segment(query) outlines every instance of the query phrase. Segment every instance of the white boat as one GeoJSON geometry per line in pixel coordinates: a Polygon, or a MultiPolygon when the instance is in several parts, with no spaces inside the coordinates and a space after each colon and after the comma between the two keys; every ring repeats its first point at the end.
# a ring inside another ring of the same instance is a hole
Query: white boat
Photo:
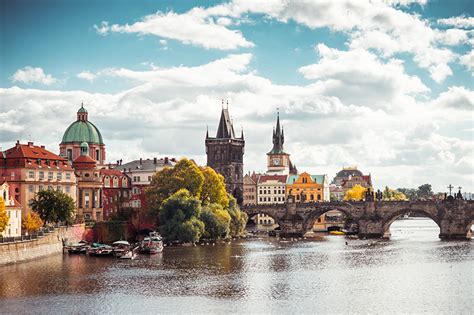
{"type": "Polygon", "coordinates": [[[163,251],[163,242],[161,236],[156,232],[150,232],[149,236],[144,238],[140,245],[140,253],[147,254],[155,254],[163,251]]]}
{"type": "Polygon", "coordinates": [[[134,247],[136,248],[131,249],[123,254],[118,258],[123,259],[129,259],[133,260],[134,259],[138,256],[137,251],[138,247],[134,247]]]}

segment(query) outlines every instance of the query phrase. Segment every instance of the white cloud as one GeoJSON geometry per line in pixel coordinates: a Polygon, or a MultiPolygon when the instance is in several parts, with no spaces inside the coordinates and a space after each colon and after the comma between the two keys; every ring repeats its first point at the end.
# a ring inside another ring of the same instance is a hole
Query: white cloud
{"type": "Polygon", "coordinates": [[[410,95],[430,91],[417,76],[410,76],[406,74],[402,62],[396,59],[391,59],[384,63],[378,60],[376,55],[360,48],[347,51],[342,51],[330,48],[323,44],[318,44],[317,48],[320,58],[318,63],[302,67],[298,70],[308,79],[316,80],[315,84],[322,94],[336,96],[346,103],[374,107],[383,107],[388,108],[395,103],[400,102],[410,95]]]}
{"type": "Polygon", "coordinates": [[[474,17],[462,16],[456,16],[458,17],[454,17],[442,19],[438,19],[437,23],[444,25],[454,26],[460,28],[466,28],[471,29],[469,28],[474,28],[474,17]]]}
{"type": "Polygon", "coordinates": [[[474,92],[461,86],[452,86],[454,87],[449,87],[448,91],[444,92],[439,95],[437,99],[433,100],[432,104],[435,106],[445,108],[457,109],[470,111],[474,110],[474,92]]]}
{"type": "Polygon", "coordinates": [[[153,35],[180,41],[185,44],[189,44],[203,47],[207,49],[215,49],[226,50],[235,49],[241,47],[253,47],[254,44],[246,40],[239,30],[230,30],[221,24],[215,23],[213,19],[204,14],[201,8],[195,8],[183,14],[179,14],[172,12],[163,13],[161,12],[146,16],[140,21],[135,23],[122,25],[116,24],[111,25],[107,22],[103,22],[100,26],[94,26],[98,33],[105,36],[109,33],[135,33],[143,35],[153,35]]]}
{"type": "Polygon", "coordinates": [[[83,71],[79,73],[78,72],[77,77],[86,80],[90,82],[92,82],[97,76],[89,71],[83,71]]]}
{"type": "Polygon", "coordinates": [[[471,50],[471,51],[464,55],[459,58],[460,64],[464,65],[467,69],[472,70],[474,69],[474,50],[471,50]]]}
{"type": "Polygon", "coordinates": [[[42,68],[26,66],[26,67],[19,69],[14,73],[10,79],[13,83],[17,82],[21,82],[27,84],[38,83],[46,85],[50,85],[58,81],[58,80],[51,75],[50,74],[46,75],[42,68]]]}

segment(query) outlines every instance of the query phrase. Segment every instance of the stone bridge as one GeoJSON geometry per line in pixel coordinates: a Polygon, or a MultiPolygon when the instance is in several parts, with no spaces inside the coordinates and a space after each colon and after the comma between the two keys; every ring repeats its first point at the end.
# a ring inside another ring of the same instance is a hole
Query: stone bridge
{"type": "Polygon", "coordinates": [[[279,225],[281,229],[281,235],[296,235],[300,236],[311,230],[315,221],[323,214],[331,210],[338,210],[345,214],[346,219],[354,225],[357,229],[360,238],[390,238],[390,225],[399,217],[407,213],[420,214],[430,218],[440,227],[439,237],[443,239],[471,239],[470,229],[474,219],[474,201],[456,200],[447,201],[380,201],[366,202],[362,201],[352,202],[328,202],[296,203],[288,202],[284,204],[256,205],[248,205],[241,208],[251,217],[257,214],[265,214],[273,218],[279,225]]]}

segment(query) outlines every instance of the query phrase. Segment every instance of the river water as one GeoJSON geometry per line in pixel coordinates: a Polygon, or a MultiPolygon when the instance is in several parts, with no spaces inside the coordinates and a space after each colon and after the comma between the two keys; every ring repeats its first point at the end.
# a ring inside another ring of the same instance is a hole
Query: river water
{"type": "Polygon", "coordinates": [[[324,241],[286,241],[269,238],[233,241],[229,244],[189,247],[167,247],[162,254],[151,257],[140,257],[133,261],[115,260],[111,258],[59,255],[21,264],[0,267],[0,314],[36,313],[40,314],[167,313],[250,313],[254,314],[271,313],[337,314],[356,313],[386,314],[419,313],[473,314],[474,255],[472,242],[466,241],[440,241],[438,237],[439,229],[433,221],[421,219],[395,221],[391,227],[392,237],[391,241],[371,240],[348,240],[342,236],[327,236],[324,241]]]}

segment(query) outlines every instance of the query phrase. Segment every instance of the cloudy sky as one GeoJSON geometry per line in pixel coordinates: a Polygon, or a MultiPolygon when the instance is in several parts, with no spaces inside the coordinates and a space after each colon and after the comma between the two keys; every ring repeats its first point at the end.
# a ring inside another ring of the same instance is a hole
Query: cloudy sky
{"type": "Polygon", "coordinates": [[[376,187],[415,187],[426,182],[431,183],[436,191],[444,191],[449,183],[474,192],[473,90],[474,47],[474,23],[472,2],[468,0],[443,1],[439,0],[303,1],[271,0],[200,1],[198,7],[191,1],[4,1],[0,2],[0,145],[5,149],[11,147],[17,139],[44,144],[55,153],[64,131],[74,119],[82,101],[88,110],[90,120],[100,128],[107,146],[108,161],[163,156],[190,157],[205,164],[204,136],[208,125],[211,134],[216,131],[221,109],[221,99],[228,100],[236,131],[243,127],[246,139],[245,171],[264,171],[277,109],[279,107],[286,138],[285,148],[300,171],[332,176],[344,166],[356,165],[365,173],[371,173],[376,187]]]}

